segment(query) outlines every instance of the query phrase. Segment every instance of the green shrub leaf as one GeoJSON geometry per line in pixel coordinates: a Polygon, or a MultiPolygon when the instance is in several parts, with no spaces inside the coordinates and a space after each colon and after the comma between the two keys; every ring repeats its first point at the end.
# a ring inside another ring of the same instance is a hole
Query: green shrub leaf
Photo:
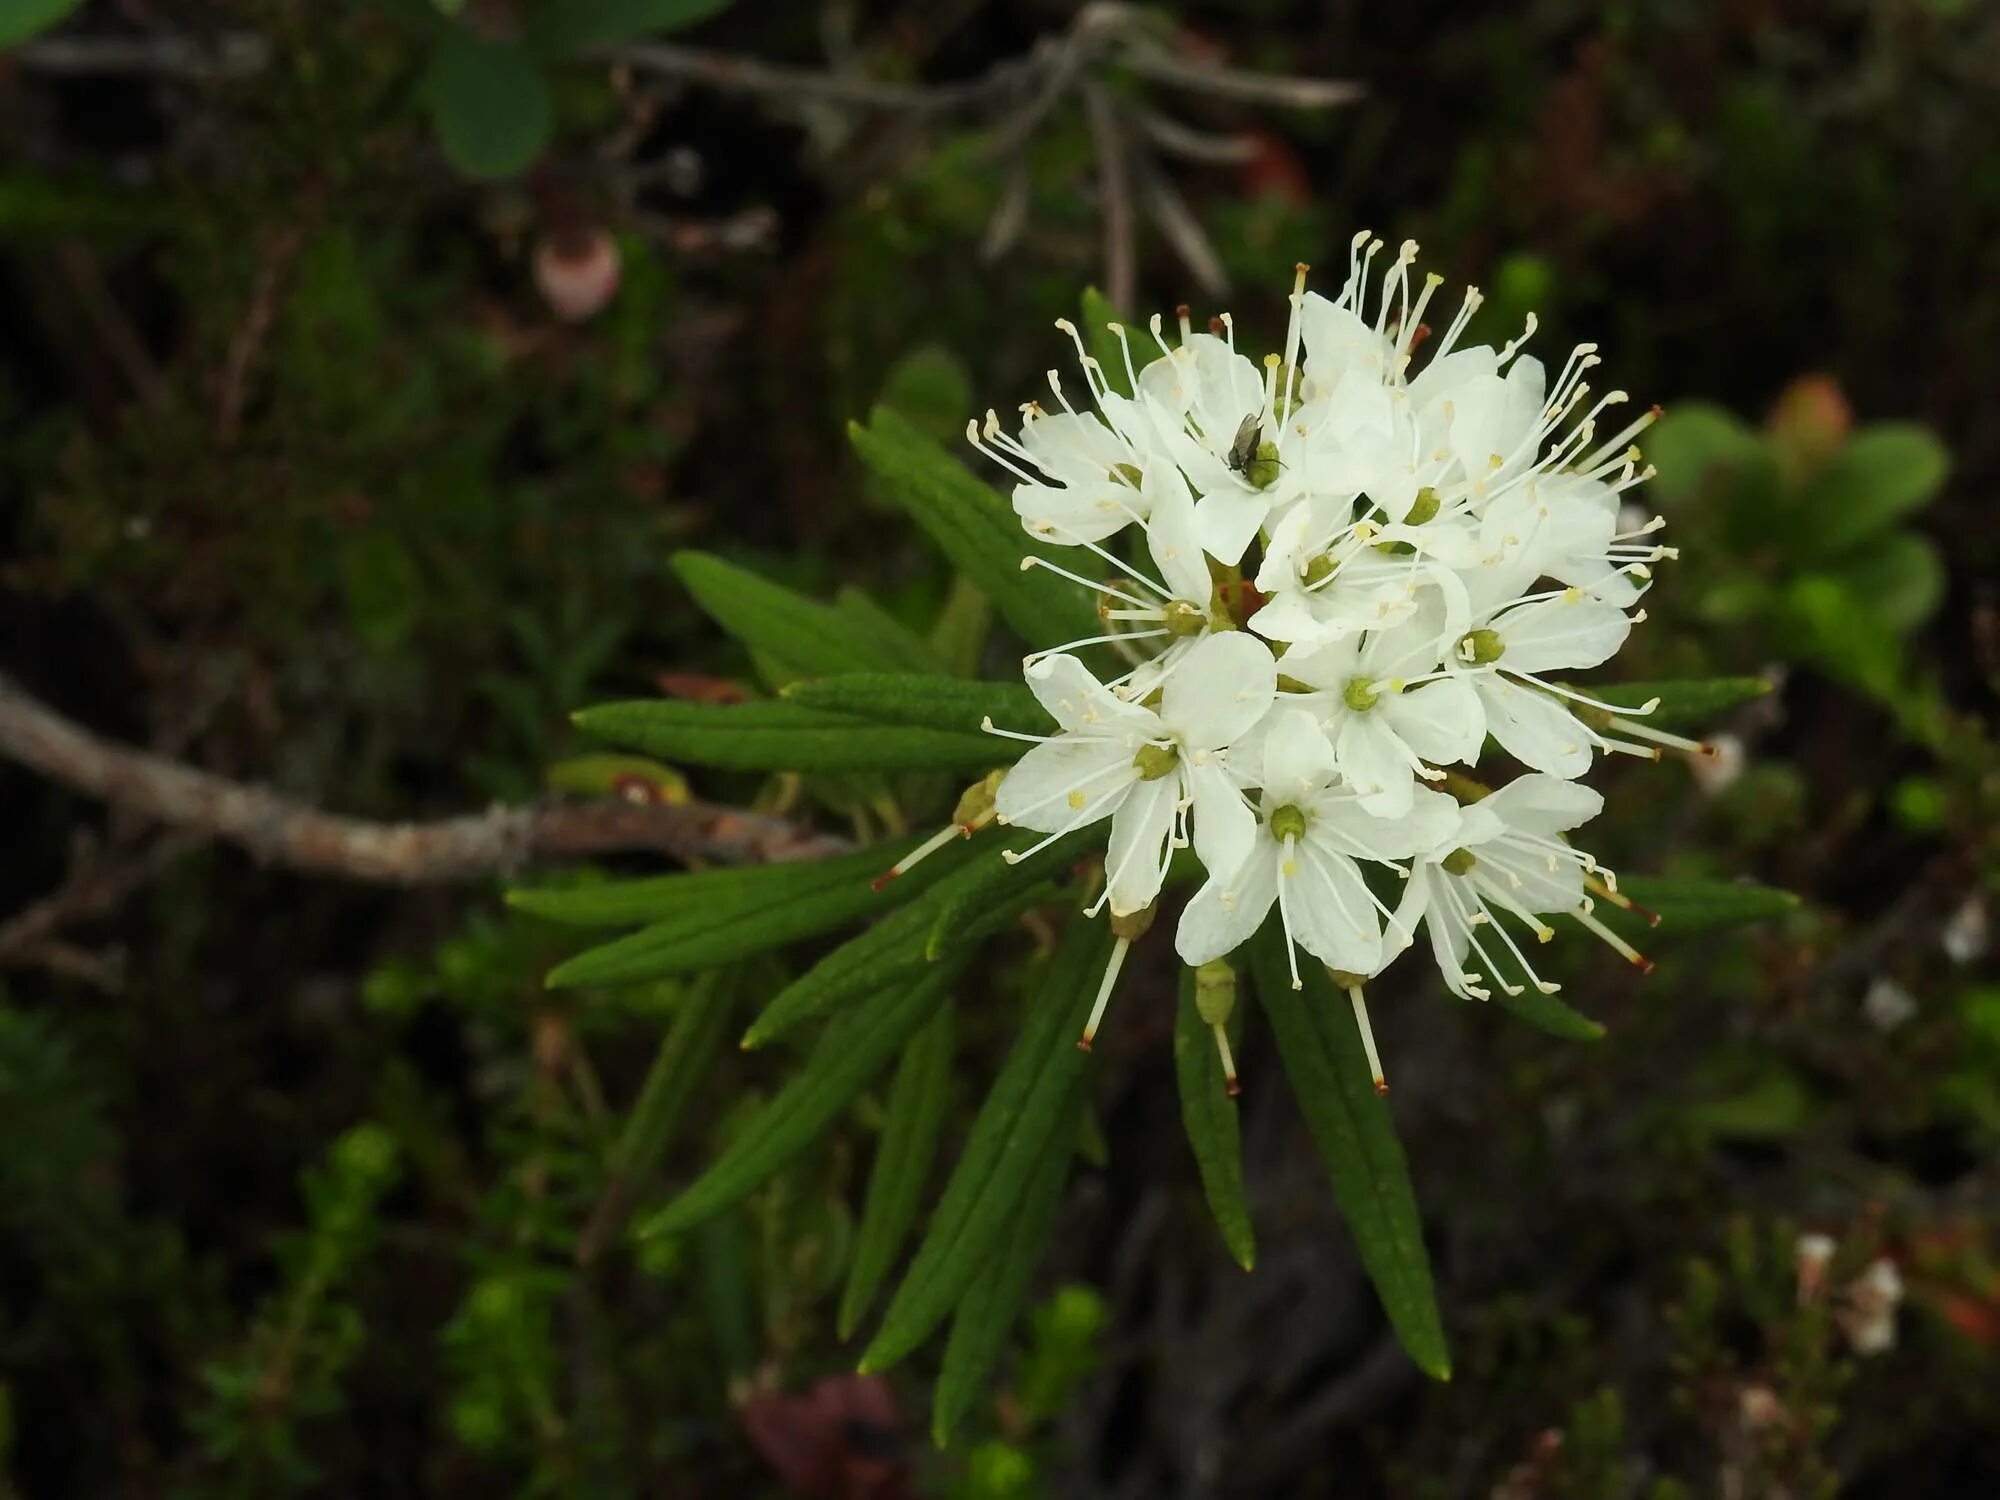
{"type": "Polygon", "coordinates": [[[721,705],[661,700],[635,700],[594,706],[574,714],[573,721],[588,734],[669,760],[736,770],[821,772],[925,769],[986,770],[1009,759],[993,736],[876,723],[778,700],[721,705]]]}
{"type": "Polygon", "coordinates": [[[861,1362],[862,1371],[881,1370],[909,1353],[952,1312],[988,1259],[1013,1229],[1028,1188],[1051,1151],[1070,1154],[1076,1093],[1088,1059],[1076,1046],[1108,958],[1111,940],[1107,924],[1079,919],[1070,922],[1007,1062],[977,1116],[966,1145],[913,1262],[861,1362]]]}
{"type": "Polygon", "coordinates": [[[878,407],[867,427],[851,423],[849,432],[862,459],[881,481],[887,494],[922,526],[953,563],[992,599],[1012,628],[1032,646],[1046,647],[1102,633],[1092,599],[1081,589],[1043,569],[1021,569],[1022,557],[1031,552],[1053,557],[1062,551],[1031,542],[1007,501],[896,412],[878,407]]]}
{"type": "Polygon", "coordinates": [[[25,41],[63,21],[80,6],[82,0],[7,0],[0,7],[0,47],[9,47],[25,41]]]}
{"type": "Polygon", "coordinates": [[[485,38],[460,24],[445,29],[427,75],[427,89],[434,123],[446,153],[460,170],[477,179],[512,176],[529,166],[547,145],[554,128],[554,105],[545,78],[528,53],[516,43],[485,38]]]}
{"type": "Polygon", "coordinates": [[[1667,934],[1701,931],[1764,920],[1790,913],[1800,905],[1800,899],[1792,893],[1748,881],[1676,876],[1621,876],[1618,890],[1660,917],[1660,931],[1667,934]]]}
{"type": "Polygon", "coordinates": [[[749,1122],[705,1173],[642,1227],[643,1235],[682,1232],[743,1199],[821,1137],[826,1127],[934,1013],[957,978],[956,965],[929,969],[917,981],[884,988],[827,1032],[804,1067],[749,1122]]]}
{"type": "MultiPolygon", "coordinates": [[[[872,722],[917,726],[956,732],[978,732],[983,719],[990,717],[997,727],[1040,733],[1052,731],[1052,721],[1024,684],[936,678],[918,675],[864,673],[825,677],[796,684],[786,690],[786,700],[807,707],[843,713],[872,722]]],[[[1028,746],[996,736],[991,738],[995,761],[1016,759],[1028,746]]]]}
{"type": "Polygon", "coordinates": [[[1496,986],[1492,991],[1494,1002],[1515,1016],[1552,1035],[1567,1039],[1588,1041],[1599,1040],[1606,1034],[1606,1028],[1557,998],[1543,993],[1528,984],[1518,995],[1496,986]]]}
{"type": "Polygon", "coordinates": [[[838,1318],[838,1337],[849,1339],[900,1252],[916,1218],[922,1192],[938,1147],[945,1112],[952,1093],[954,1009],[946,1003],[906,1045],[890,1092],[838,1318]]]}
{"type": "Polygon", "coordinates": [[[1339,1207],[1399,1340],[1420,1368],[1437,1379],[1449,1379],[1450,1365],[1416,1199],[1384,1097],[1374,1090],[1365,1051],[1348,1001],[1316,963],[1301,964],[1302,990],[1292,990],[1284,933],[1274,920],[1250,944],[1259,1000],[1276,1036],[1283,1066],[1330,1175],[1339,1207]]]}
{"type": "Polygon", "coordinates": [[[1071,1086],[1053,1136],[1035,1164],[1003,1240],[967,1290],[954,1312],[933,1401],[933,1438],[940,1449],[948,1444],[952,1431],[985,1389],[1049,1242],[1073,1156],[1061,1143],[1073,1139],[1084,1099],[1081,1074],[1071,1086]]]}
{"type": "MultiPolygon", "coordinates": [[[[1229,1096],[1211,1028],[1202,1020],[1195,1006],[1195,971],[1183,968],[1174,1035],[1174,1057],[1184,1125],[1212,1215],[1232,1255],[1247,1272],[1255,1265],[1255,1242],[1243,1181],[1239,1123],[1236,1100],[1229,1096]]],[[[1240,998],[1230,1024],[1233,1037],[1240,1035],[1242,1006],[1240,998]]]]}
{"type": "Polygon", "coordinates": [[[1813,520],[1795,534],[1800,548],[1808,555],[1829,559],[1867,540],[1935,497],[1949,470],[1949,455],[1937,436],[1917,424],[1885,423],[1861,429],[1808,488],[1806,498],[1813,520]]]}
{"type": "Polygon", "coordinates": [[[815,676],[857,672],[937,672],[937,667],[918,641],[893,637],[872,618],[864,625],[851,611],[818,602],[716,556],[685,550],[673,558],[673,569],[704,611],[739,641],[775,656],[802,673],[815,676]]]}
{"type": "Polygon", "coordinates": [[[1659,705],[1651,714],[1636,717],[1634,721],[1653,728],[1672,729],[1703,726],[1729,710],[1767,694],[1772,685],[1764,679],[1753,677],[1726,677],[1718,678],[1647,681],[1588,685],[1580,689],[1601,701],[1634,711],[1657,697],[1659,705]]]}

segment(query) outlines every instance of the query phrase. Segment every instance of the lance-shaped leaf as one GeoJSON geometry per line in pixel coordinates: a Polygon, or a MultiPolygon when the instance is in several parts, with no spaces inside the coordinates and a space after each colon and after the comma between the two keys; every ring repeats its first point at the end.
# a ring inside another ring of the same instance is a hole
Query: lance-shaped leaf
{"type": "Polygon", "coordinates": [[[1048,1151],[1070,1152],[1075,1087],[1089,1059],[1076,1046],[1109,955],[1108,925],[1079,919],[1071,921],[1008,1060],[975,1120],[968,1142],[915,1257],[860,1365],[863,1372],[883,1369],[912,1351],[957,1305],[984,1264],[1014,1226],[1025,1192],[1048,1151]]]}
{"type": "Polygon", "coordinates": [[[1284,1069],[1327,1168],[1341,1212],[1400,1342],[1420,1368],[1438,1379],[1449,1379],[1450,1364],[1415,1196],[1384,1097],[1374,1091],[1367,1056],[1349,1003],[1317,964],[1302,965],[1303,989],[1292,989],[1284,932],[1272,920],[1250,944],[1260,1003],[1276,1037],[1284,1069]]]}
{"type": "Polygon", "coordinates": [[[589,734],[669,759],[727,769],[766,771],[835,772],[922,769],[985,770],[1005,760],[994,737],[976,731],[964,733],[901,725],[889,726],[779,700],[717,705],[658,700],[635,700],[594,706],[573,714],[573,722],[589,734]]]}
{"type": "Polygon", "coordinates": [[[631,926],[646,923],[703,924],[750,910],[780,904],[823,889],[865,886],[920,842],[915,836],[832,858],[718,869],[625,880],[600,880],[589,884],[512,889],[504,896],[509,905],[532,915],[572,927],[631,926]]]}
{"type": "Polygon", "coordinates": [[[1767,680],[1754,677],[1714,678],[1591,684],[1578,689],[1601,701],[1626,710],[1635,710],[1657,698],[1658,705],[1651,714],[1632,716],[1632,721],[1654,728],[1673,729],[1704,726],[1732,708],[1766,695],[1772,688],[1767,680]]]}
{"type": "Polygon", "coordinates": [[[1554,996],[1545,994],[1530,984],[1521,986],[1519,994],[1509,993],[1505,988],[1495,987],[1492,993],[1494,1002],[1519,1018],[1552,1035],[1573,1040],[1600,1040],[1606,1033],[1606,1028],[1554,996]]]}
{"type": "Polygon", "coordinates": [[[1071,1086],[1064,1115],[1023,1191],[1010,1229],[955,1309],[934,1396],[933,1434],[937,1447],[945,1448],[955,1427],[986,1387],[988,1377],[998,1361],[1049,1241],[1073,1157],[1061,1144],[1074,1137],[1082,1111],[1084,1092],[1080,1076],[1071,1086]]]}
{"type": "MultiPolygon", "coordinates": [[[[1053,723],[1025,684],[951,679],[917,675],[864,673],[828,677],[796,683],[785,691],[786,700],[806,707],[838,712],[871,721],[961,732],[979,731],[983,720],[990,718],[997,727],[1032,733],[1052,733],[1053,723]]],[[[992,737],[994,762],[1014,761],[1026,747],[1022,741],[992,737]]]]}
{"type": "Polygon", "coordinates": [[[936,673],[937,668],[919,642],[899,643],[873,618],[865,625],[851,612],[813,600],[742,567],[705,553],[684,550],[673,558],[673,568],[706,613],[739,641],[767,652],[803,672],[813,675],[876,671],[936,673]]]}
{"type": "Polygon", "coordinates": [[[940,1142],[940,1130],[952,1090],[953,1007],[947,1002],[906,1045],[890,1091],[838,1318],[838,1334],[848,1339],[901,1251],[915,1220],[923,1188],[940,1142]]]}
{"type": "MultiPolygon", "coordinates": [[[[1232,1255],[1246,1271],[1254,1268],[1255,1242],[1244,1186],[1238,1112],[1235,1099],[1229,1095],[1212,1028],[1201,1018],[1196,1005],[1196,975],[1194,969],[1182,968],[1174,1040],[1174,1059],[1184,1127],[1192,1148],[1210,1211],[1232,1255]]],[[[1228,1024],[1240,1035],[1241,1000],[1228,1024]]]]}
{"type": "MultiPolygon", "coordinates": [[[[1660,917],[1660,932],[1672,934],[1714,929],[1783,916],[1798,908],[1801,898],[1789,892],[1748,881],[1671,876],[1621,876],[1618,890],[1660,917]]],[[[1599,911],[1614,917],[1619,915],[1600,904],[1599,911]]]]}
{"type": "Polygon", "coordinates": [[[743,1129],[704,1174],[643,1226],[644,1235],[671,1233],[687,1229],[743,1199],[818,1139],[836,1115],[859,1093],[933,1014],[958,976],[955,964],[924,971],[914,982],[884,988],[827,1032],[807,1063],[743,1129]]]}
{"type": "Polygon", "coordinates": [[[654,1059],[628,1121],[611,1155],[605,1185],[579,1237],[578,1258],[587,1264],[622,1225],[636,1195],[659,1168],[697,1083],[706,1075],[723,1041],[736,995],[739,976],[732,972],[708,975],[689,985],[654,1059]]]}
{"type": "Polygon", "coordinates": [[[933,915],[925,945],[926,956],[935,959],[950,946],[958,932],[994,903],[1012,899],[1015,893],[1056,874],[1090,853],[1103,836],[1097,828],[1084,828],[1063,836],[1038,849],[1018,835],[1012,843],[1035,851],[1012,863],[997,855],[982,863],[970,865],[959,877],[940,887],[930,906],[933,915]]]}
{"type": "Polygon", "coordinates": [[[919,864],[906,875],[875,890],[872,878],[888,867],[884,860],[857,871],[850,859],[837,862],[846,867],[840,880],[815,883],[790,895],[763,900],[746,899],[756,888],[748,882],[735,886],[727,902],[718,901],[713,911],[685,907],[667,920],[576,955],[553,969],[545,981],[551,988],[620,983],[704,970],[844,925],[853,920],[907,903],[975,858],[978,852],[958,842],[919,864]]]}
{"type": "Polygon", "coordinates": [[[1053,557],[1063,550],[1031,541],[1008,502],[894,411],[877,407],[867,428],[853,423],[849,432],[860,456],[881,481],[887,494],[916,520],[963,573],[988,594],[1013,629],[1030,645],[1046,647],[1095,636],[1102,631],[1090,595],[1042,568],[1021,569],[1022,558],[1031,553],[1053,557]]]}
{"type": "Polygon", "coordinates": [[[992,835],[978,835],[954,847],[973,852],[923,898],[903,907],[830,954],[774,998],[744,1036],[745,1047],[758,1047],[793,1027],[954,948],[977,941],[1010,925],[1020,912],[1041,899],[1045,880],[1075,858],[1074,847],[1053,845],[1013,864],[1002,860],[997,840],[992,835]]]}

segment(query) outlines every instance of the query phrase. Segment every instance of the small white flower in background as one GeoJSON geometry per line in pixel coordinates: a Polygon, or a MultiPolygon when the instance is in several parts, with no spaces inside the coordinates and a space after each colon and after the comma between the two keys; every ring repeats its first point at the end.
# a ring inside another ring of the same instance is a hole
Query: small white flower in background
{"type": "Polygon", "coordinates": [[[1897,1029],[1916,1016],[1919,1008],[1915,997],[1908,988],[1886,975],[1878,975],[1870,983],[1864,995],[1862,1006],[1864,1016],[1877,1030],[1885,1033],[1897,1029]]]}
{"type": "Polygon", "coordinates": [[[1835,1313],[1836,1320],[1855,1353],[1864,1357],[1885,1353],[1896,1345],[1897,1313],[1905,1294],[1904,1282],[1895,1263],[1887,1258],[1877,1258],[1845,1291],[1843,1304],[1835,1313]]]}
{"type": "Polygon", "coordinates": [[[1557,989],[1537,974],[1516,934],[1550,940],[1549,915],[1571,918],[1642,968],[1649,964],[1593,913],[1598,900],[1637,910],[1570,836],[1601,809],[1601,797],[1576,783],[1600,751],[1704,750],[1569,685],[1569,675],[1605,664],[1624,645],[1657,562],[1674,556],[1629,493],[1651,475],[1634,443],[1658,409],[1605,434],[1599,422],[1626,394],[1592,394],[1595,346],[1575,348],[1553,378],[1525,349],[1536,323],[1502,347],[1461,345],[1481,296],[1469,289],[1440,337],[1423,320],[1441,278],[1414,278],[1417,247],[1407,241],[1377,278],[1378,240],[1355,237],[1339,297],[1310,292],[1298,266],[1281,347],[1252,359],[1226,313],[1198,332],[1184,307],[1173,339],[1157,317],[1142,336],[1114,324],[1122,370],[1106,371],[1067,322],[1089,400],[1076,404],[1059,371],[1048,373],[1050,407],[1030,402],[1014,435],[989,411],[968,438],[1014,476],[1013,507],[1029,535],[1072,550],[1075,567],[1028,557],[1093,595],[1104,632],[1025,659],[1026,681],[1060,726],[1007,771],[996,795],[997,819],[1055,837],[1109,818],[1104,895],[1118,939],[1084,1041],[1094,1034],[1129,945],[1143,933],[1178,848],[1191,846],[1207,876],[1178,923],[1176,949],[1194,967],[1231,954],[1277,910],[1296,978],[1301,951],[1349,994],[1380,1085],[1361,987],[1425,930],[1448,988],[1471,999],[1557,989]],[[1489,735],[1527,771],[1492,791],[1454,767],[1478,767],[1489,735]]]}

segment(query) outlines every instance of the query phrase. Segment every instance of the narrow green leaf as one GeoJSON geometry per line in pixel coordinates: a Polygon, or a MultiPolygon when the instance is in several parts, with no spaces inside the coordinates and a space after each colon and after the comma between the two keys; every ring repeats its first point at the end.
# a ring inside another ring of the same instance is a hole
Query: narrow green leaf
{"type": "Polygon", "coordinates": [[[862,459],[881,481],[888,495],[920,524],[956,566],[988,594],[1015,632],[1032,646],[1048,647],[1101,634],[1093,601],[1085,591],[1041,568],[1021,569],[1022,558],[1031,553],[1052,557],[1063,550],[1032,542],[1008,502],[898,414],[878,407],[868,427],[851,424],[849,433],[862,459]]]}
{"type": "MultiPolygon", "coordinates": [[[[934,960],[956,940],[956,934],[994,904],[1013,900],[1017,893],[1045,879],[1053,877],[1089,853],[1101,838],[1101,829],[1085,828],[1067,834],[1011,863],[996,851],[988,861],[970,866],[947,885],[941,885],[930,905],[932,916],[924,950],[926,957],[934,960]]],[[[1034,848],[1026,836],[1016,836],[1012,842],[1024,850],[1034,848]]]]}
{"type": "Polygon", "coordinates": [[[605,1185],[579,1238],[578,1258],[589,1261],[624,1222],[635,1195],[659,1168],[696,1086],[708,1073],[727,1030],[739,977],[731,972],[708,975],[690,984],[658,1049],[633,1110],[611,1154],[605,1185]]]}
{"type": "Polygon", "coordinates": [[[1076,1045],[1110,952],[1108,925],[1078,918],[1070,923],[1014,1048],[974,1122],[968,1142],[915,1257],[860,1365],[863,1371],[881,1370],[909,1353],[953,1310],[982,1266],[1012,1227],[1033,1173],[1051,1150],[1069,1154],[1073,1135],[1059,1134],[1073,1117],[1073,1092],[1089,1061],[1076,1045]]]}
{"type": "MultiPolygon", "coordinates": [[[[700,971],[759,953],[910,902],[977,856],[963,844],[953,844],[919,864],[903,877],[874,890],[873,881],[887,866],[887,860],[860,867],[855,859],[827,862],[841,866],[841,878],[792,887],[789,880],[780,883],[767,899],[756,899],[756,886],[745,881],[726,888],[710,911],[698,905],[682,907],[662,922],[573,956],[551,971],[544,982],[551,988],[620,983],[700,971]]],[[[790,872],[780,865],[766,870],[790,872]]]]}
{"type": "MultiPolygon", "coordinates": [[[[972,874],[982,873],[995,854],[991,846],[975,839],[976,852],[968,866],[943,878],[932,893],[898,910],[838,948],[773,998],[746,1032],[740,1045],[752,1049],[766,1044],[805,1021],[818,1017],[850,1000],[917,971],[937,956],[926,952],[924,938],[939,900],[955,892],[972,874]]],[[[1028,908],[1048,898],[1045,886],[1016,891],[1007,900],[990,902],[952,933],[947,948],[968,946],[1009,926],[1028,908]]]]}
{"type": "Polygon", "coordinates": [[[460,170],[475,178],[496,178],[514,175],[531,164],[547,144],[554,128],[554,107],[546,81],[533,60],[518,43],[487,38],[460,24],[445,29],[425,80],[433,119],[447,155],[460,170]]]}
{"type": "Polygon", "coordinates": [[[686,801],[689,791],[686,779],[676,769],[645,757],[614,754],[596,754],[574,757],[549,765],[544,781],[553,790],[581,796],[640,796],[652,802],[686,801]]]}
{"type": "Polygon", "coordinates": [[[1365,1051],[1348,1001],[1317,964],[1300,965],[1304,988],[1292,990],[1284,933],[1273,920],[1250,943],[1259,998],[1277,1040],[1284,1069],[1328,1169],[1339,1207],[1399,1340],[1420,1368],[1437,1379],[1449,1379],[1450,1365],[1416,1199],[1385,1099],[1374,1090],[1365,1051]]]}
{"type": "Polygon", "coordinates": [[[1661,918],[1660,930],[1664,935],[1708,930],[1783,916],[1798,908],[1801,899],[1792,893],[1748,881],[1672,876],[1621,876],[1618,890],[1661,918]]]}
{"type": "Polygon", "coordinates": [[[925,972],[916,982],[882,989],[826,1033],[805,1066],[744,1128],[706,1172],[641,1228],[644,1235],[681,1232],[740,1201],[821,1137],[827,1126],[933,1014],[958,976],[956,966],[946,965],[925,972]]]}
{"type": "Polygon", "coordinates": [[[923,1188],[940,1143],[941,1128],[952,1090],[954,1011],[946,1003],[906,1045],[890,1091],[838,1318],[838,1335],[843,1340],[849,1338],[900,1253],[917,1214],[923,1188]]]}
{"type": "Polygon", "coordinates": [[[817,890],[868,883],[920,842],[915,836],[833,858],[716,869],[626,880],[601,880],[585,885],[515,888],[504,895],[509,906],[547,920],[582,927],[670,923],[692,925],[783,902],[817,890]]]}
{"type": "MultiPolygon", "coordinates": [[[[1202,1020],[1195,1005],[1195,970],[1183,967],[1174,1038],[1174,1059],[1184,1125],[1211,1213],[1232,1255],[1247,1272],[1255,1265],[1255,1241],[1243,1181],[1239,1122],[1236,1101],[1226,1092],[1226,1082],[1211,1028],[1202,1020]]],[[[1240,1036],[1241,998],[1230,1024],[1234,1034],[1240,1036]]]]}
{"type": "Polygon", "coordinates": [[[1600,1040],[1606,1033],[1605,1027],[1553,996],[1544,994],[1531,986],[1524,986],[1520,994],[1512,994],[1503,988],[1495,987],[1493,991],[1494,1002],[1519,1018],[1552,1035],[1573,1040],[1600,1040]]]}
{"type": "Polygon", "coordinates": [[[1861,429],[1807,489],[1814,524],[1800,529],[1795,537],[1804,553],[1827,559],[1868,540],[1908,513],[1931,501],[1942,485],[1949,468],[1949,454],[1935,434],[1920,425],[1904,423],[1882,423],[1861,429]]]}
{"type": "Polygon", "coordinates": [[[811,709],[783,700],[720,705],[658,700],[635,700],[594,706],[573,714],[573,721],[587,733],[664,758],[726,769],[772,771],[884,771],[904,769],[986,770],[1006,760],[994,737],[977,732],[961,733],[910,726],[880,726],[852,716],[811,709]]]}
{"type": "Polygon", "coordinates": [[[839,608],[816,601],[716,556],[684,550],[673,557],[673,569],[707,615],[740,641],[770,653],[804,674],[815,676],[854,672],[936,672],[919,642],[895,643],[874,620],[867,627],[839,608]]]}
{"type": "MultiPolygon", "coordinates": [[[[1025,684],[954,679],[920,675],[867,673],[824,677],[795,684],[786,691],[785,700],[810,708],[842,713],[873,722],[916,726],[955,732],[979,732],[982,720],[990,717],[997,727],[1040,733],[1052,732],[1053,722],[1025,684]]],[[[1011,761],[1027,746],[993,735],[994,762],[1011,761]]]]}
{"type": "Polygon", "coordinates": [[[1665,680],[1586,685],[1578,689],[1619,708],[1638,709],[1656,697],[1660,701],[1654,712],[1634,720],[1652,728],[1672,729],[1705,725],[1730,709],[1768,694],[1772,685],[1765,679],[1752,677],[1727,677],[1704,679],[1665,680]]]}
{"type": "Polygon", "coordinates": [[[1072,1085],[1065,1105],[1066,1113],[1033,1169],[1002,1242],[989,1257],[955,1309],[933,1400],[933,1437],[939,1449],[947,1446],[952,1432],[987,1385],[1048,1245],[1071,1165],[1072,1153],[1061,1144],[1074,1136],[1084,1094],[1081,1075],[1072,1085]]]}
{"type": "Polygon", "coordinates": [[[908,669],[930,676],[951,675],[930,644],[924,637],[886,609],[864,590],[846,584],[837,591],[834,606],[851,626],[873,640],[886,657],[905,663],[908,669]]]}
{"type": "Polygon", "coordinates": [[[992,623],[993,607],[989,597],[962,573],[954,573],[950,590],[931,631],[930,648],[949,672],[962,677],[977,677],[992,623]]]}

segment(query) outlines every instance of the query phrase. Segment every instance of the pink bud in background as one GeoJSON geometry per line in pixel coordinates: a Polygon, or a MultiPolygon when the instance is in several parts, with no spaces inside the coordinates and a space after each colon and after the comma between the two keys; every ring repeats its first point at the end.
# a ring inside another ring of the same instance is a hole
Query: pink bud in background
{"type": "Polygon", "coordinates": [[[619,250],[613,237],[601,228],[591,227],[544,235],[536,244],[533,260],[534,280],[544,299],[558,318],[571,323],[586,321],[609,303],[619,284],[621,267],[619,250]]]}

